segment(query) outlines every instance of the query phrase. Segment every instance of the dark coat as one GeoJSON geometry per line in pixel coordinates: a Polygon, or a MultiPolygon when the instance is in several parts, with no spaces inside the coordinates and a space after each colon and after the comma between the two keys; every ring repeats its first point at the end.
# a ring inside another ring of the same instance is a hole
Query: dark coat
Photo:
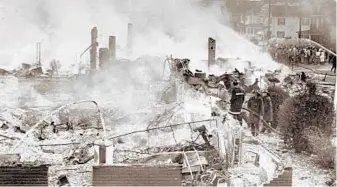
{"type": "Polygon", "coordinates": [[[271,96],[265,96],[263,97],[264,111],[264,115],[263,117],[266,122],[272,122],[273,120],[273,114],[272,101],[270,97],[271,96]]]}
{"type": "Polygon", "coordinates": [[[242,106],[244,102],[245,96],[245,92],[241,87],[237,86],[231,88],[231,92],[230,107],[230,113],[235,114],[240,114],[241,112],[242,106]]]}
{"type": "Polygon", "coordinates": [[[336,67],[336,56],[332,57],[332,66],[335,67],[336,67]]]}
{"type": "Polygon", "coordinates": [[[300,80],[304,82],[306,82],[306,75],[303,71],[300,76],[300,80]]]}
{"type": "MultiPolygon", "coordinates": [[[[253,111],[261,116],[265,115],[264,114],[264,108],[263,101],[262,97],[251,97],[248,101],[247,107],[253,111]]],[[[254,115],[255,114],[250,113],[249,115],[248,122],[246,123],[251,124],[259,124],[260,120],[260,118],[259,117],[254,115]]]]}

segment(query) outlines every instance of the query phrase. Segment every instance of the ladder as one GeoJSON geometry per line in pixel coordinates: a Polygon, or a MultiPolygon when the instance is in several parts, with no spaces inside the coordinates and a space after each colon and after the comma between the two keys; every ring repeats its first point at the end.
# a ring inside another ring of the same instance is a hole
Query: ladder
{"type": "Polygon", "coordinates": [[[234,157],[233,164],[235,167],[239,167],[241,162],[242,152],[242,130],[241,126],[236,126],[234,129],[234,138],[233,136],[234,142],[234,157]]]}

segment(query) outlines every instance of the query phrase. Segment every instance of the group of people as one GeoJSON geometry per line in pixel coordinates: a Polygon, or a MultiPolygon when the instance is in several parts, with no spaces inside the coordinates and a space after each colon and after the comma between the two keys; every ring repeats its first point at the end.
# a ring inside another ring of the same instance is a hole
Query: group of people
{"type": "Polygon", "coordinates": [[[297,45],[288,46],[277,44],[269,47],[269,52],[275,61],[286,64],[290,65],[299,63],[306,64],[312,64],[316,65],[320,64],[331,63],[332,65],[332,70],[330,70],[335,72],[336,66],[336,57],[332,54],[325,50],[324,49],[313,46],[295,46],[297,45]]]}
{"type": "Polygon", "coordinates": [[[182,72],[185,81],[189,84],[195,88],[203,87],[207,94],[214,95],[220,99],[218,104],[223,110],[227,105],[229,99],[230,106],[229,112],[242,126],[243,119],[245,118],[251,130],[253,136],[257,136],[261,132],[271,132],[270,128],[266,129],[265,125],[271,126],[273,119],[273,107],[271,98],[269,93],[266,91],[261,92],[258,86],[258,79],[255,80],[255,83],[247,87],[244,82],[244,74],[236,69],[233,73],[227,73],[227,72],[220,76],[209,75],[207,78],[204,72],[203,74],[200,70],[196,70],[196,73],[192,73],[189,69],[189,59],[175,59],[175,68],[178,72],[182,72]],[[246,93],[253,91],[254,96],[249,98],[247,102],[247,108],[253,112],[249,112],[248,118],[243,114],[242,109],[246,99],[246,93]],[[216,89],[217,93],[212,94],[211,92],[208,92],[210,88],[216,89]],[[261,125],[262,123],[268,123],[262,126],[261,125]],[[246,86],[246,89],[242,88],[246,86]]]}
{"type": "MultiPolygon", "coordinates": [[[[249,113],[248,119],[246,119],[248,125],[251,130],[252,136],[258,136],[259,132],[265,133],[267,129],[267,133],[271,132],[270,128],[266,129],[265,125],[261,126],[262,122],[266,122],[270,127],[273,120],[273,114],[272,101],[270,95],[267,90],[261,93],[259,89],[254,89],[253,92],[254,96],[250,97],[247,102],[247,108],[253,111],[249,113]]],[[[221,80],[218,86],[218,96],[222,105],[227,102],[228,97],[230,94],[230,102],[229,100],[230,105],[229,112],[235,119],[239,121],[240,125],[242,125],[243,118],[242,109],[244,103],[246,98],[246,94],[244,89],[242,88],[237,80],[234,80],[231,87],[225,87],[225,85],[221,80]]]]}

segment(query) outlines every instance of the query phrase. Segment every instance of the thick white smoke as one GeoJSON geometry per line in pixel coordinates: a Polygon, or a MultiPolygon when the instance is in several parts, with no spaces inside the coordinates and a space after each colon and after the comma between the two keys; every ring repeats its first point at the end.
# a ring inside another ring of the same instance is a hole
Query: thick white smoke
{"type": "MultiPolygon", "coordinates": [[[[14,0],[1,0],[1,25],[5,26],[0,33],[0,56],[0,66],[4,68],[15,68],[23,62],[30,63],[36,61],[36,53],[35,42],[42,41],[42,65],[48,67],[51,59],[60,60],[64,69],[68,69],[79,61],[79,54],[90,45],[90,31],[92,27],[97,26],[99,34],[99,47],[108,47],[108,35],[115,35],[117,39],[117,58],[128,58],[135,59],[144,56],[133,62],[123,62],[119,61],[106,71],[100,71],[99,76],[95,76],[92,83],[85,81],[78,81],[69,85],[64,84],[58,90],[70,87],[74,93],[69,93],[74,100],[83,99],[92,99],[105,106],[120,110],[123,115],[131,115],[131,118],[123,123],[141,128],[141,124],[145,124],[155,116],[151,115],[145,117],[147,119],[139,119],[133,113],[147,108],[156,107],[161,93],[169,84],[161,80],[164,57],[171,54],[178,58],[191,58],[193,68],[207,67],[203,60],[207,60],[208,36],[217,39],[217,57],[238,57],[251,61],[254,66],[270,69],[276,69],[279,65],[272,60],[268,54],[260,52],[258,47],[249,42],[222,23],[226,20],[221,13],[219,6],[212,6],[207,8],[198,6],[187,0],[168,0],[164,1],[152,0],[132,0],[128,1],[114,0],[98,0],[94,1],[84,0],[32,0],[28,1],[14,0]],[[134,43],[131,57],[126,53],[127,35],[127,23],[132,23],[134,27],[134,43]]],[[[197,111],[208,111],[204,115],[210,115],[210,106],[203,106],[197,111]]],[[[197,105],[191,104],[193,99],[183,106],[196,109],[197,105]]],[[[118,131],[131,131],[127,127],[118,131]]],[[[64,103],[69,102],[68,98],[63,100],[64,103]]],[[[235,68],[224,70],[222,71],[231,71],[235,68]]],[[[239,64],[233,62],[234,67],[239,64]]],[[[89,59],[84,57],[83,62],[89,59]]]]}
{"type": "MultiPolygon", "coordinates": [[[[258,47],[249,42],[223,24],[224,18],[219,7],[215,6],[204,8],[193,4],[188,0],[124,0],[31,0],[27,1],[17,0],[0,0],[1,13],[0,46],[0,68],[15,68],[24,62],[31,63],[36,61],[36,42],[42,42],[42,65],[47,68],[51,59],[59,59],[64,69],[69,69],[70,65],[79,63],[79,56],[90,44],[90,31],[95,25],[98,29],[99,37],[98,36],[99,47],[108,47],[108,35],[115,35],[117,39],[117,58],[131,58],[133,62],[126,62],[118,61],[109,68],[104,68],[89,81],[80,79],[68,84],[64,83],[56,88],[57,92],[67,93],[70,97],[62,98],[63,93],[51,98],[56,98],[61,101],[52,101],[56,104],[67,103],[71,100],[90,99],[97,101],[104,108],[114,109],[110,114],[108,110],[104,110],[106,118],[113,119],[107,122],[107,126],[113,129],[109,134],[118,134],[147,128],[151,121],[155,121],[157,116],[170,107],[159,101],[164,89],[173,85],[162,80],[164,56],[172,54],[175,58],[190,58],[194,68],[207,67],[203,60],[207,59],[208,37],[212,37],[217,40],[217,57],[238,57],[251,61],[254,66],[273,70],[279,67],[266,53],[261,53],[258,47]],[[132,23],[134,27],[134,43],[131,56],[126,53],[127,35],[127,23],[132,23]]],[[[210,118],[212,103],[209,97],[190,96],[186,92],[181,96],[185,97],[185,103],[181,104],[181,110],[177,109],[171,121],[173,123],[210,118]]],[[[175,135],[185,137],[191,130],[186,128],[184,132],[175,135]]],[[[134,142],[140,142],[141,138],[134,138],[134,142]]],[[[82,62],[87,62],[89,57],[84,57],[82,62]]],[[[56,83],[49,81],[48,86],[56,83]]],[[[233,67],[237,67],[237,63],[233,62],[233,67]]],[[[233,69],[226,69],[222,71],[232,71],[233,69]]],[[[48,89],[49,93],[53,92],[48,89]]]]}
{"type": "Polygon", "coordinates": [[[268,65],[275,66],[268,55],[259,53],[258,48],[241,37],[229,28],[223,25],[225,18],[221,11],[219,6],[204,8],[194,5],[189,0],[169,0],[165,1],[147,0],[138,1],[134,0],[125,1],[115,0],[99,0],[95,1],[81,0],[32,0],[28,1],[12,0],[1,0],[0,5],[1,28],[0,37],[0,66],[6,68],[14,68],[24,62],[29,63],[36,61],[36,42],[42,41],[42,60],[44,66],[48,66],[51,59],[55,58],[61,61],[64,68],[68,67],[72,64],[78,63],[80,53],[90,45],[90,30],[93,26],[97,26],[99,33],[99,39],[100,47],[107,47],[109,35],[116,35],[118,48],[117,53],[118,59],[127,57],[125,52],[127,40],[127,23],[134,23],[134,42],[132,58],[136,58],[142,55],[165,55],[172,54],[177,57],[186,57],[194,60],[207,59],[207,37],[214,37],[217,41],[217,56],[238,57],[250,60],[262,66],[268,65]]]}

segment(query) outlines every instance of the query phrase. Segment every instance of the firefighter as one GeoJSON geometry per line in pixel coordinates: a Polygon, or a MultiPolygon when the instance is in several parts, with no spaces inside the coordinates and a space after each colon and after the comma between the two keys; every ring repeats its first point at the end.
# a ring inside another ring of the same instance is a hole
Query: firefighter
{"type": "Polygon", "coordinates": [[[264,111],[263,100],[258,90],[253,90],[254,96],[249,99],[247,105],[248,109],[252,110],[253,111],[259,115],[259,117],[252,113],[249,114],[248,121],[248,125],[250,125],[252,134],[254,136],[258,136],[259,132],[259,125],[261,121],[262,118],[263,120],[264,111]]]}
{"type": "MultiPolygon", "coordinates": [[[[272,101],[270,95],[268,91],[264,91],[263,94],[264,113],[263,119],[270,125],[268,126],[272,126],[271,124],[273,120],[273,108],[272,101]]],[[[264,126],[261,131],[263,134],[266,131],[266,127],[264,126]]],[[[271,129],[269,127],[267,133],[271,133],[271,129]]]]}
{"type": "Polygon", "coordinates": [[[305,83],[306,82],[306,78],[307,78],[305,73],[303,72],[301,72],[300,79],[301,81],[305,83]]]}
{"type": "Polygon", "coordinates": [[[224,84],[223,81],[220,81],[218,85],[218,90],[217,95],[220,99],[219,103],[221,108],[224,109],[226,108],[226,105],[228,97],[228,93],[227,89],[226,89],[224,84]]]}
{"type": "Polygon", "coordinates": [[[229,113],[232,114],[235,119],[239,121],[239,122],[242,127],[242,113],[241,115],[242,106],[244,102],[245,96],[245,92],[239,85],[238,81],[234,79],[233,86],[231,89],[230,109],[229,113]]]}
{"type": "Polygon", "coordinates": [[[228,75],[226,71],[223,78],[224,84],[227,90],[229,90],[231,87],[231,79],[229,73],[228,75]]]}

